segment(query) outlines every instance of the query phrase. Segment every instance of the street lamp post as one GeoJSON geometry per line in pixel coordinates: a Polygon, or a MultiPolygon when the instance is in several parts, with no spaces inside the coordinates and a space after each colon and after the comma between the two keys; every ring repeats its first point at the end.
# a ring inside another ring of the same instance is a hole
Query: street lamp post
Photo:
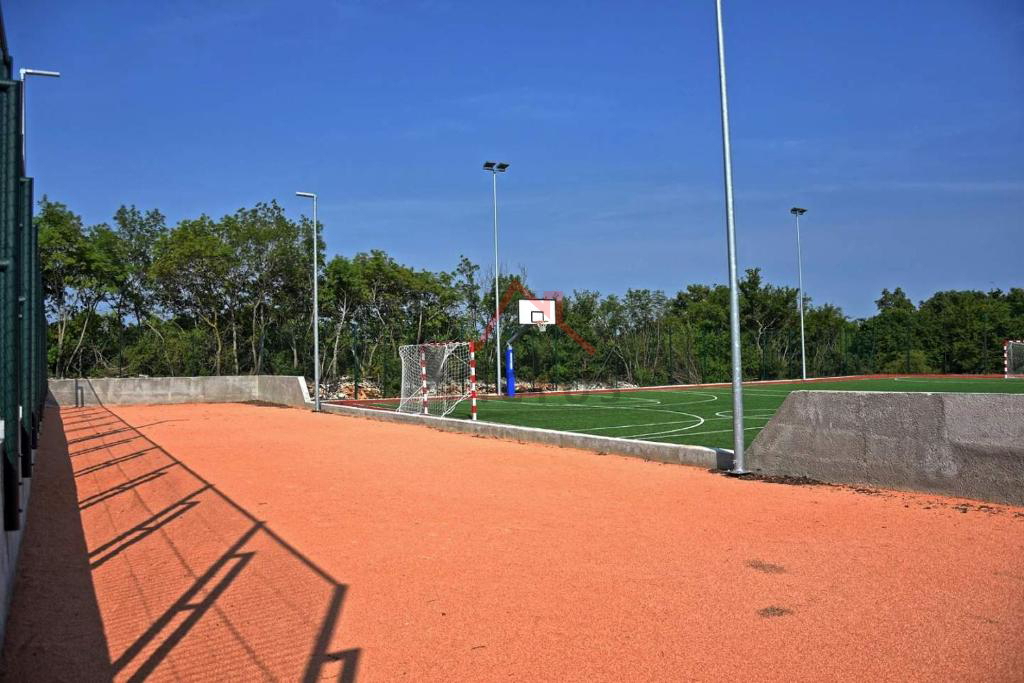
{"type": "Polygon", "coordinates": [[[56,71],[52,71],[21,68],[19,72],[20,79],[22,83],[22,88],[20,113],[22,136],[22,158],[26,160],[26,145],[25,138],[27,137],[25,132],[26,110],[26,76],[35,76],[59,78],[61,74],[56,71]]]}
{"type": "Polygon", "coordinates": [[[314,370],[314,412],[320,412],[321,407],[320,392],[319,320],[318,305],[318,233],[317,210],[317,197],[316,193],[296,192],[296,196],[312,199],[313,204],[312,231],[313,235],[312,244],[313,308],[314,370]]]}
{"type": "MultiPolygon", "coordinates": [[[[27,76],[33,76],[59,78],[60,72],[55,71],[21,68],[18,73],[21,84],[20,111],[21,150],[22,174],[28,176],[26,145],[27,134],[26,125],[26,94],[27,76]]],[[[31,468],[34,464],[39,428],[38,424],[34,424],[28,431],[31,435],[28,469],[24,470],[26,476],[31,476],[31,468]]],[[[45,353],[45,343],[27,340],[23,342],[30,358],[45,353]]],[[[38,245],[38,228],[29,220],[27,226],[31,241],[38,245]]],[[[35,409],[24,403],[20,409],[27,415],[30,410],[35,409]]],[[[28,334],[28,327],[27,322],[23,330],[28,334]]],[[[35,247],[30,247],[31,254],[35,247]]],[[[45,377],[45,369],[41,370],[45,377]]],[[[38,419],[42,419],[41,413],[38,419]]]]}
{"type": "Polygon", "coordinates": [[[744,428],[742,386],[742,366],[739,312],[736,245],[733,200],[730,134],[729,126],[722,5],[721,0],[716,0],[716,14],[723,149],[729,283],[730,324],[731,346],[734,462],[731,474],[745,474],[744,449],[744,428]]]}
{"type": "Polygon", "coordinates": [[[499,284],[498,233],[498,214],[496,177],[498,173],[506,172],[509,166],[506,162],[487,161],[483,165],[483,169],[492,173],[493,230],[494,234],[494,257],[495,279],[494,291],[495,299],[495,328],[496,350],[496,395],[500,396],[501,372],[500,315],[499,284]]]}
{"type": "Polygon", "coordinates": [[[802,271],[802,260],[800,230],[800,216],[807,212],[805,208],[794,207],[789,211],[795,216],[798,257],[798,278],[799,294],[798,304],[800,320],[802,380],[807,380],[806,361],[805,333],[804,324],[804,301],[802,271]]]}

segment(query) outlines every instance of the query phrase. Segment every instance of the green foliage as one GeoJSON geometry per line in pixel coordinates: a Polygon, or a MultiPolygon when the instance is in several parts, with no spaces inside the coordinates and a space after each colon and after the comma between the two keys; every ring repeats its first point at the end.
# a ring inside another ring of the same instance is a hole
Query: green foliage
{"type": "MultiPolygon", "coordinates": [[[[491,322],[494,306],[493,276],[462,256],[452,271],[430,272],[405,266],[381,250],[325,259],[322,239],[313,247],[310,220],[291,221],[276,203],[260,204],[216,219],[203,215],[168,227],[161,212],[120,206],[111,223],[87,227],[67,206],[42,198],[37,214],[50,334],[49,360],[51,375],[187,375],[260,373],[312,375],[312,264],[315,251],[318,268],[322,377],[329,383],[355,374],[393,395],[400,384],[398,345],[452,339],[479,339],[491,322]]],[[[671,296],[653,289],[629,289],[621,296],[577,289],[561,301],[562,320],[594,347],[592,355],[554,325],[543,334],[529,329],[515,341],[520,379],[540,385],[651,385],[726,381],[730,375],[728,287],[692,283],[671,296]]],[[[1024,338],[1024,289],[939,292],[916,306],[900,288],[882,290],[876,316],[851,321],[835,306],[804,301],[808,376],[891,372],[999,373],[1003,338],[1024,338]]],[[[745,379],[792,378],[800,374],[800,330],[796,289],[764,282],[759,269],[749,269],[740,282],[740,308],[745,379]]],[[[492,333],[478,348],[478,376],[488,384],[495,378],[495,339],[492,333]]],[[[502,344],[519,329],[515,294],[501,316],[502,344]]],[[[522,274],[501,276],[500,292],[528,279],[522,274]]]]}

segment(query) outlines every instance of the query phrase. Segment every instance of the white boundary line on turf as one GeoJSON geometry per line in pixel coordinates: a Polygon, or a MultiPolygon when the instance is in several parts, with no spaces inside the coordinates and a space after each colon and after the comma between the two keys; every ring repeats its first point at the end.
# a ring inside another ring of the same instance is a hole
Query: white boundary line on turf
{"type": "MultiPolygon", "coordinates": [[[[583,433],[594,431],[612,430],[621,429],[629,429],[643,427],[659,426],[677,424],[681,424],[691,422],[691,420],[678,420],[674,421],[670,421],[650,423],[620,425],[612,426],[605,426],[573,430],[583,433]]],[[[682,415],[688,415],[684,413],[676,413],[682,415]]]]}
{"type": "MultiPolygon", "coordinates": [[[[719,417],[704,419],[700,424],[658,432],[653,432],[638,434],[634,434],[622,438],[647,439],[651,437],[668,438],[671,436],[688,436],[702,434],[718,433],[718,431],[693,432],[689,431],[698,427],[707,422],[722,420],[732,420],[732,415],[722,416],[720,412],[715,414],[719,417]]],[[[770,420],[773,415],[748,415],[744,414],[744,420],[770,420]]],[[[743,429],[754,429],[759,427],[751,426],[743,429]]],[[[730,413],[733,411],[720,411],[730,413]]],[[[732,431],[730,430],[720,430],[723,431],[732,431]]]]}
{"type": "MultiPolygon", "coordinates": [[[[719,430],[700,432],[691,432],[709,421],[731,419],[731,410],[717,411],[714,418],[706,418],[682,411],[674,410],[664,410],[646,406],[615,406],[575,405],[562,402],[550,405],[534,405],[530,403],[509,403],[525,410],[540,408],[562,410],[569,408],[588,408],[653,412],[665,413],[692,418],[687,420],[672,420],[650,423],[637,423],[568,430],[577,433],[618,430],[634,430],[646,427],[658,427],[684,424],[687,426],[658,431],[624,434],[615,438],[646,440],[654,438],[662,439],[699,434],[719,433],[719,430]]],[[[690,405],[718,401],[719,395],[709,391],[697,391],[689,390],[686,395],[703,395],[709,397],[705,400],[664,403],[655,399],[643,399],[664,407],[690,405]]],[[[754,409],[745,412],[745,419],[768,421],[774,414],[775,410],[767,409],[754,409]]],[[[769,392],[775,395],[787,395],[792,392],[769,392]]],[[[767,393],[771,390],[757,390],[767,393]]],[[[744,429],[757,429],[757,426],[744,429]]]]}
{"type": "MultiPolygon", "coordinates": [[[[731,382],[720,382],[718,383],[704,383],[632,387],[618,389],[614,388],[567,390],[559,390],[548,392],[525,392],[517,395],[525,398],[534,396],[547,395],[551,396],[560,395],[640,392],[648,390],[661,390],[699,388],[714,388],[718,387],[731,388],[731,382]]],[[[803,384],[833,380],[860,379],[893,379],[889,377],[878,378],[873,376],[857,375],[846,375],[844,376],[814,377],[803,380],[798,378],[792,379],[754,380],[743,381],[743,386],[764,384],[768,385],[777,384],[803,384]]]]}
{"type": "MultiPolygon", "coordinates": [[[[732,410],[724,410],[715,412],[715,417],[703,418],[687,413],[679,412],[678,414],[696,418],[700,421],[686,426],[663,431],[620,436],[619,438],[642,439],[649,436],[677,434],[677,435],[690,434],[689,430],[695,429],[707,422],[721,420],[732,419],[732,410]]],[[[623,429],[631,429],[643,427],[655,427],[682,424],[690,420],[678,420],[661,422],[598,427],[572,430],[576,432],[585,433],[596,431],[623,429]]],[[[765,409],[756,409],[745,413],[743,418],[753,420],[770,420],[776,411],[765,409]]],[[[713,432],[697,432],[701,433],[715,433],[713,432]]]]}
{"type": "MultiPolygon", "coordinates": [[[[959,383],[992,383],[996,380],[981,378],[959,378],[943,379],[939,378],[927,379],[921,379],[898,377],[894,377],[893,381],[916,383],[929,383],[953,381],[959,383]]],[[[933,392],[936,393],[944,393],[942,392],[933,392]]]]}
{"type": "Polygon", "coordinates": [[[650,432],[647,434],[631,435],[621,438],[626,438],[641,439],[649,434],[652,435],[664,434],[682,432],[699,427],[705,423],[705,419],[699,416],[686,413],[681,413],[679,414],[694,418],[699,421],[689,426],[657,432],[650,432]]]}
{"type": "MultiPolygon", "coordinates": [[[[731,428],[730,429],[705,431],[701,432],[690,432],[685,435],[690,436],[731,432],[733,431],[731,428]]],[[[675,436],[683,436],[680,434],[673,434],[675,435],[670,435],[655,437],[648,439],[652,441],[666,439],[675,436]]],[[[762,429],[764,426],[753,426],[749,427],[744,427],[744,431],[755,429],[762,429]]],[[[627,438],[641,438],[639,437],[624,437],[627,438]]]]}
{"type": "Polygon", "coordinates": [[[689,415],[681,411],[661,409],[673,406],[682,406],[713,402],[719,400],[718,396],[710,392],[688,391],[687,395],[699,395],[703,394],[710,397],[704,400],[664,403],[656,399],[644,399],[655,403],[663,408],[657,408],[646,406],[596,405],[575,404],[562,402],[556,404],[516,403],[510,402],[502,405],[506,406],[515,406],[521,410],[557,410],[562,411],[570,409],[599,409],[621,411],[627,410],[665,413],[675,415],[689,415]]]}

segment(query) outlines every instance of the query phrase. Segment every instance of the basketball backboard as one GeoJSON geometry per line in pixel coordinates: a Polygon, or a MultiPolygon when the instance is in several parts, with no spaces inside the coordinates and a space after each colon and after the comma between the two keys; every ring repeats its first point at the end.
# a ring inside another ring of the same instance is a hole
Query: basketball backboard
{"type": "Polygon", "coordinates": [[[521,299],[519,302],[519,320],[520,324],[530,324],[538,326],[542,332],[547,325],[556,323],[556,301],[553,299],[521,299]]]}

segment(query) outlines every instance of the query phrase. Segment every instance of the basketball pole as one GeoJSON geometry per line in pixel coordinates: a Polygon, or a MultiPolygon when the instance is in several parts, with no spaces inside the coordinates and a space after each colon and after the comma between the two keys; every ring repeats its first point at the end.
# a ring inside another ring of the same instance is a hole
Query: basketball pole
{"type": "Polygon", "coordinates": [[[728,251],[730,320],[732,375],[734,451],[732,474],[746,474],[744,458],[744,429],[742,387],[742,365],[739,314],[737,264],[729,123],[722,7],[722,0],[716,0],[717,33],[724,167],[724,176],[726,208],[727,246],[728,251]]]}

